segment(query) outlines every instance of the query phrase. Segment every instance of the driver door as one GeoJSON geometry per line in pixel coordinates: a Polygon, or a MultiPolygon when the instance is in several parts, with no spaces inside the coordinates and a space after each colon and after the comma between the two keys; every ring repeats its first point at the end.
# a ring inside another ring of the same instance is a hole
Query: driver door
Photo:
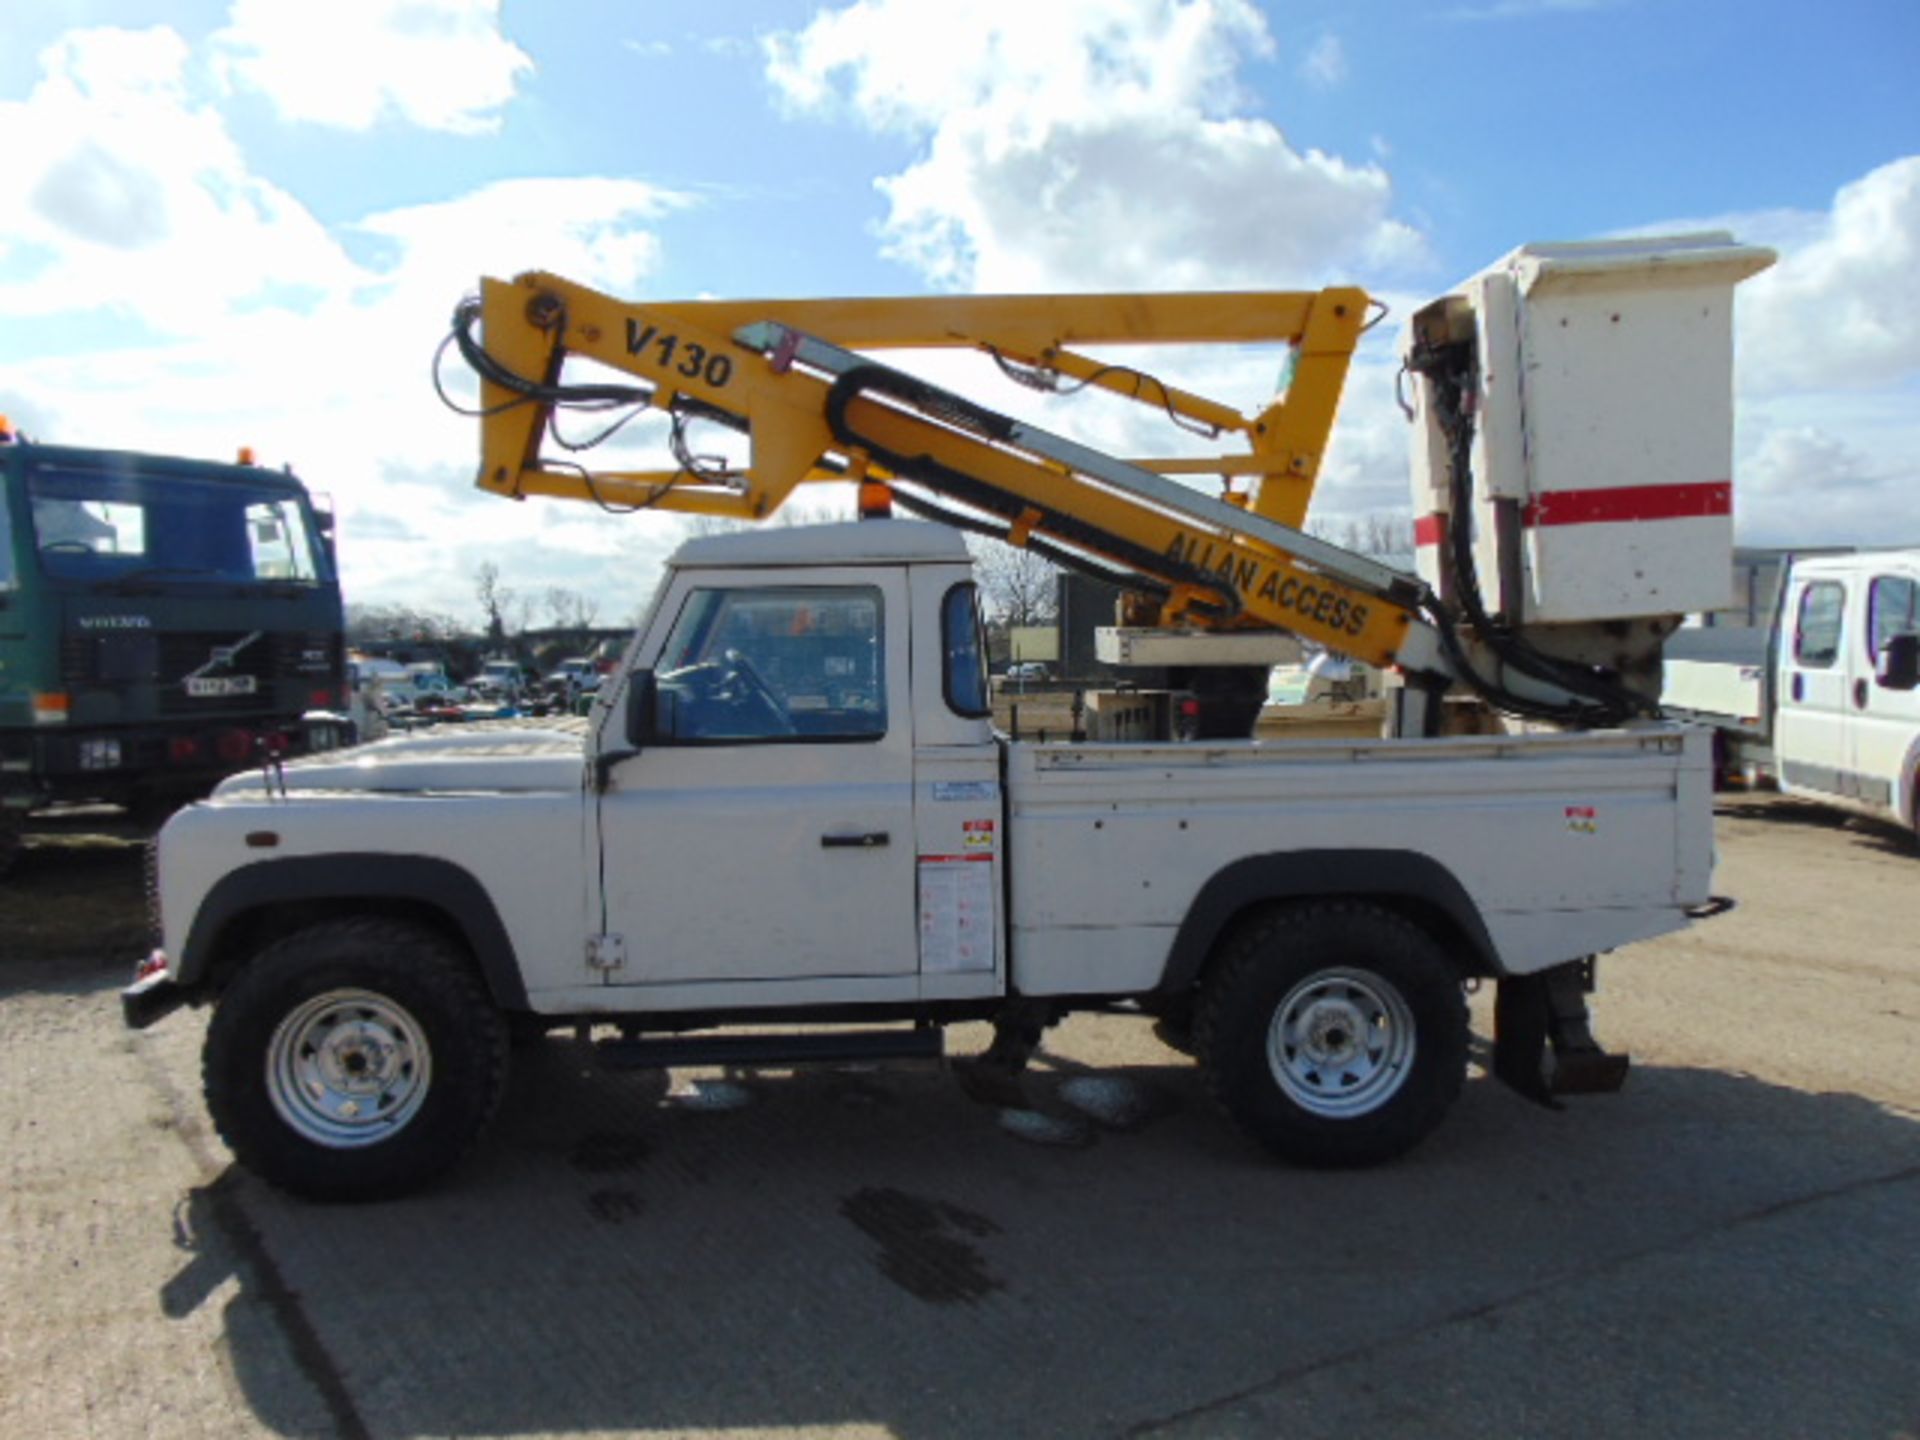
{"type": "Polygon", "coordinates": [[[805,985],[808,997],[835,992],[876,999],[912,996],[918,983],[906,577],[898,567],[851,568],[693,577],[668,601],[674,618],[655,662],[660,739],[613,768],[599,808],[605,931],[625,938],[626,963],[606,977],[617,985],[726,988],[728,1004],[743,983],[766,988],[768,1004],[797,997],[780,992],[805,985]]]}

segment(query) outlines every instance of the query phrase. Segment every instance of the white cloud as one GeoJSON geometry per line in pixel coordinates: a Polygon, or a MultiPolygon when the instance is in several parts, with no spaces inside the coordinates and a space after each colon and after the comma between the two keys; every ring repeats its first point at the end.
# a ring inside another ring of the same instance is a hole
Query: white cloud
{"type": "Polygon", "coordinates": [[[1302,58],[1299,67],[1301,76],[1318,88],[1331,89],[1343,84],[1348,77],[1348,64],[1344,47],[1336,35],[1326,34],[1319,37],[1302,58]]]}
{"type": "Polygon", "coordinates": [[[1260,12],[1245,0],[985,0],[969,8],[964,24],[929,29],[927,9],[911,0],[859,0],[767,42],[767,73],[779,96],[798,113],[847,114],[871,130],[904,134],[924,143],[914,164],[877,182],[890,207],[881,231],[885,251],[941,286],[993,291],[1298,284],[1421,263],[1422,237],[1390,215],[1391,187],[1383,169],[1293,147],[1275,124],[1251,114],[1236,76],[1244,61],[1270,58],[1275,47],[1260,12]],[[940,64],[925,64],[928,46],[938,46],[940,64]]]}
{"type": "Polygon", "coordinates": [[[1839,190],[1829,213],[1820,217],[1780,217],[1773,222],[1797,240],[1772,270],[1756,278],[1740,291],[1744,384],[1759,392],[1815,387],[1879,386],[1920,369],[1920,314],[1910,300],[1920,289],[1920,155],[1881,166],[1839,190]]]}
{"type": "Polygon", "coordinates": [[[1764,544],[1869,544],[1920,541],[1920,324],[1906,299],[1920,289],[1920,156],[1885,164],[1840,188],[1826,213],[1770,212],[1729,221],[1740,238],[1775,244],[1782,256],[1775,267],[1741,286],[1737,294],[1737,385],[1740,414],[1735,463],[1736,521],[1742,542],[1764,544]]]}
{"type": "Polygon", "coordinates": [[[1460,22],[1483,22],[1528,19],[1544,15],[1582,13],[1619,8],[1629,0],[1495,0],[1490,4],[1456,8],[1445,13],[1444,19],[1460,22]]]}
{"type": "Polygon", "coordinates": [[[1737,524],[1744,544],[1781,545],[1920,543],[1920,513],[1910,500],[1920,479],[1920,466],[1910,450],[1883,463],[1863,447],[1814,425],[1768,429],[1741,466],[1736,490],[1737,524]]]}
{"type": "Polygon", "coordinates": [[[481,276],[543,267],[618,293],[643,292],[660,258],[655,222],[688,200],[636,181],[592,178],[504,180],[440,203],[384,211],[333,232],[248,165],[179,34],[158,29],[73,31],[45,52],[40,81],[25,100],[0,104],[0,147],[13,158],[13,182],[0,195],[0,322],[66,323],[100,339],[0,365],[0,396],[29,432],[48,440],[222,458],[251,443],[268,463],[290,462],[338,504],[348,590],[357,599],[403,598],[467,613],[472,566],[489,551],[517,583],[582,585],[590,576],[612,597],[636,596],[648,579],[642,560],[668,543],[645,538],[664,523],[607,521],[605,546],[625,541],[624,557],[587,554],[572,506],[506,504],[471,487],[478,427],[435,402],[426,369],[456,302],[481,276]]]}
{"type": "Polygon", "coordinates": [[[47,315],[92,309],[132,314],[164,332],[194,333],[212,316],[250,305],[298,306],[350,274],[345,256],[321,226],[287,193],[250,172],[217,110],[189,92],[189,47],[175,31],[159,27],[141,31],[99,29],[70,32],[40,55],[41,78],[26,100],[0,103],[0,152],[9,155],[10,183],[0,189],[0,250],[10,261],[0,282],[0,316],[47,315]]]}
{"type": "Polygon", "coordinates": [[[422,127],[467,135],[497,130],[502,108],[513,98],[520,77],[534,68],[531,59],[499,31],[500,0],[332,0],[328,4],[288,3],[284,0],[233,0],[227,27],[213,38],[223,71],[235,83],[266,95],[285,119],[365,131],[383,119],[397,118],[422,127]]]}

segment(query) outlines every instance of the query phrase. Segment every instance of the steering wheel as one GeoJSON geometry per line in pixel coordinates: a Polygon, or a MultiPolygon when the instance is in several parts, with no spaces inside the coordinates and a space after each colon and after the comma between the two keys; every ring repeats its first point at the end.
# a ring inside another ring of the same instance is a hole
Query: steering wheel
{"type": "Polygon", "coordinates": [[[92,555],[97,553],[92,546],[82,541],[71,539],[56,539],[42,543],[38,547],[41,553],[72,553],[92,555]]]}
{"type": "Polygon", "coordinates": [[[744,705],[752,701],[763,709],[775,727],[775,733],[790,735],[797,733],[785,706],[777,694],[742,652],[729,648],[722,653],[727,669],[724,683],[739,682],[737,702],[744,705]]]}

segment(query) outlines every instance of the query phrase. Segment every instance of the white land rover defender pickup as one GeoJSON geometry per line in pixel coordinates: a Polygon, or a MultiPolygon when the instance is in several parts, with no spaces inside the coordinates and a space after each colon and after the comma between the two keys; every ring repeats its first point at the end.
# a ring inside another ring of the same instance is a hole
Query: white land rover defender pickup
{"type": "Polygon", "coordinates": [[[1285,1160],[1360,1165],[1402,1154],[1433,1128],[1461,1089],[1468,1055],[1467,983],[1497,981],[1497,1072],[1529,1094],[1618,1087],[1626,1061],[1593,1045],[1583,1004],[1596,952],[1677,929],[1708,906],[1712,847],[1708,737],[1665,724],[1581,733],[1294,743],[1025,744],[995,734],[971,566],[960,536],[941,525],[891,520],[699,538],[681,546],[628,653],[587,719],[399,738],[234,779],[169,822],[156,845],[161,944],[123,998],[129,1024],[144,1027],[185,1002],[214,1005],[205,1048],[206,1101],[220,1132],[246,1167],[295,1194],[339,1199],[397,1195],[442,1174],[478,1139],[502,1097],[513,1030],[566,1022],[603,1026],[601,1046],[626,1065],[765,1064],[938,1055],[947,1022],[995,1021],[992,1048],[956,1065],[976,1092],[1014,1103],[1020,1069],[1046,1026],[1071,1010],[1143,1010],[1192,1043],[1211,1089],[1242,1130],[1285,1160]]]}

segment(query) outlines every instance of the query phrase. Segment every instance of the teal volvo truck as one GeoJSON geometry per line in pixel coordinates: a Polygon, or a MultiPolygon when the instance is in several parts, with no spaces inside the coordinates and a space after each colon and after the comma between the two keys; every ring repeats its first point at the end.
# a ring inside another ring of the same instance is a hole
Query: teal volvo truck
{"type": "Polygon", "coordinates": [[[346,729],[342,603],[332,554],[330,517],[319,514],[298,478],[252,466],[30,443],[0,423],[0,873],[10,866],[30,814],[64,802],[107,802],[150,814],[206,790],[224,774],[342,743],[346,729]]]}

